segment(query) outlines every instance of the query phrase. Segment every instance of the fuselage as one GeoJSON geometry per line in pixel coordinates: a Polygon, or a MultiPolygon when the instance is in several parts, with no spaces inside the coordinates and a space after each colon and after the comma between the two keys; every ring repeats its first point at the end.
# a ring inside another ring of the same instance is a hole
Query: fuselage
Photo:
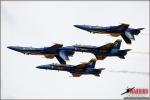
{"type": "Polygon", "coordinates": [[[60,48],[62,50],[67,50],[65,51],[69,50],[73,51],[82,52],[92,53],[96,55],[110,56],[117,56],[119,52],[119,49],[111,49],[108,53],[108,50],[106,49],[102,49],[104,50],[99,49],[95,46],[86,46],[77,45],[73,46],[69,46],[60,48]]]}
{"type": "Polygon", "coordinates": [[[57,55],[58,54],[57,51],[53,51],[52,49],[51,51],[49,50],[48,52],[47,48],[49,47],[39,48],[27,47],[13,46],[9,46],[8,48],[22,53],[30,55],[47,55],[45,54],[57,55]]]}
{"type": "Polygon", "coordinates": [[[76,74],[93,74],[98,75],[101,71],[101,69],[88,68],[82,69],[77,69],[73,67],[75,66],[71,65],[59,65],[53,64],[49,64],[47,65],[43,65],[36,67],[40,69],[45,69],[54,70],[65,71],[76,74]]]}
{"type": "Polygon", "coordinates": [[[117,31],[116,26],[103,27],[99,26],[83,25],[73,25],[76,27],[93,33],[108,34],[112,34],[110,35],[114,36],[112,35],[116,36],[117,34],[117,36],[124,33],[122,32],[124,31],[118,30],[117,31]]]}

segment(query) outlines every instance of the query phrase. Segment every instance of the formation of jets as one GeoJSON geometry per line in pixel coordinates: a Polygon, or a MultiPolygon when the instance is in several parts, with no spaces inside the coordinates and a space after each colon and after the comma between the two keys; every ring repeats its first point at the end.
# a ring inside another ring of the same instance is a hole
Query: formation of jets
{"type": "MultiPolygon", "coordinates": [[[[55,44],[50,47],[37,48],[29,47],[12,46],[8,46],[9,49],[29,55],[42,55],[47,58],[52,59],[55,57],[56,57],[60,64],[52,64],[37,66],[36,68],[42,69],[66,71],[71,73],[73,77],[79,77],[82,75],[86,75],[91,74],[96,76],[100,76],[101,72],[106,68],[103,68],[95,69],[96,60],[103,60],[107,57],[114,57],[116,56],[122,59],[125,59],[125,55],[128,54],[126,53],[132,49],[128,49],[120,50],[121,43],[122,41],[121,39],[117,39],[116,41],[112,43],[108,43],[99,47],[87,45],[77,45],[67,46],[63,46],[63,44],[55,44]],[[70,65],[66,64],[66,61],[69,60],[69,57],[74,55],[75,52],[83,52],[90,53],[94,54],[96,58],[92,58],[89,62],[82,63],[78,65],[70,65]]],[[[94,33],[105,34],[109,34],[112,36],[117,36],[121,35],[125,42],[129,44],[131,44],[131,39],[135,39],[134,36],[134,35],[138,35],[143,28],[133,29],[134,28],[129,28],[129,25],[127,24],[122,24],[117,26],[103,27],[98,26],[82,25],[74,25],[75,27],[94,33]]]]}

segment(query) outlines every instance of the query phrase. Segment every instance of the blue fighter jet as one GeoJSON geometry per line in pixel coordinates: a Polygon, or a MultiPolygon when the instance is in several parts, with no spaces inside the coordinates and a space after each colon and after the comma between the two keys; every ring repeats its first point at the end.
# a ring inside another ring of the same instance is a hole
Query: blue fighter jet
{"type": "Polygon", "coordinates": [[[104,68],[95,69],[96,58],[95,60],[94,58],[92,59],[88,62],[77,65],[73,65],[59,64],[51,64],[38,66],[35,68],[50,70],[51,70],[66,71],[71,73],[73,76],[74,77],[80,77],[82,75],[90,75],[91,74],[97,76],[101,76],[99,75],[102,71],[102,70],[106,69],[104,68]]]}
{"type": "Polygon", "coordinates": [[[71,51],[60,50],[61,46],[62,47],[64,46],[61,44],[54,44],[54,45],[50,47],[38,48],[26,47],[14,46],[10,46],[6,47],[8,48],[15,51],[23,53],[29,55],[43,55],[47,58],[51,59],[55,57],[56,57],[58,61],[62,64],[66,64],[66,60],[69,60],[68,56],[72,56],[74,53],[75,52],[71,51]]]}
{"type": "Polygon", "coordinates": [[[104,27],[98,26],[84,25],[73,25],[76,27],[80,29],[85,30],[91,33],[91,32],[93,33],[104,34],[108,34],[114,37],[117,37],[121,35],[124,40],[127,44],[131,44],[131,40],[135,40],[134,35],[139,35],[137,34],[141,33],[139,32],[145,28],[139,28],[135,29],[133,28],[129,28],[129,25],[127,24],[123,24],[116,26],[112,26],[104,27]]]}
{"type": "Polygon", "coordinates": [[[126,56],[127,52],[131,50],[131,49],[120,50],[120,48],[122,40],[119,39],[117,40],[113,43],[109,43],[105,45],[99,47],[87,45],[78,45],[68,46],[60,48],[61,50],[70,51],[85,52],[94,54],[96,56],[97,60],[102,60],[106,58],[108,56],[116,56],[122,59],[125,59],[125,54],[126,56]]]}

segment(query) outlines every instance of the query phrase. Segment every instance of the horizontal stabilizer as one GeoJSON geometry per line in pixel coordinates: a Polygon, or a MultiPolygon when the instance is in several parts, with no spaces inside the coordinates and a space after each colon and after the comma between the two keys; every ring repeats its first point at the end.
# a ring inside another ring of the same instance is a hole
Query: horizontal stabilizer
{"type": "Polygon", "coordinates": [[[100,77],[101,72],[106,69],[104,68],[98,68],[100,69],[96,69],[94,75],[100,77]]]}
{"type": "Polygon", "coordinates": [[[125,56],[121,55],[122,56],[118,56],[120,57],[118,58],[125,59],[125,56]]]}
{"type": "Polygon", "coordinates": [[[126,50],[122,50],[118,51],[120,52],[120,55],[117,57],[124,59],[125,59],[125,55],[128,54],[126,53],[132,49],[124,49],[126,50]]]}
{"type": "Polygon", "coordinates": [[[138,30],[142,30],[146,28],[138,28],[138,30]]]}
{"type": "Polygon", "coordinates": [[[139,34],[141,30],[146,29],[144,28],[138,28],[133,30],[134,35],[138,35],[139,34]]]}

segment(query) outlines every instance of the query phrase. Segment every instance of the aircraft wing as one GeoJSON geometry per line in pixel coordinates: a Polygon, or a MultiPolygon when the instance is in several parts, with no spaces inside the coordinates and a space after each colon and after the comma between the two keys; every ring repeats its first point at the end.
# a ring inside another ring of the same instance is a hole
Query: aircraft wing
{"type": "Polygon", "coordinates": [[[105,53],[112,49],[114,45],[114,43],[109,43],[107,44],[102,46],[97,48],[97,49],[102,50],[100,51],[105,53]]]}
{"type": "Polygon", "coordinates": [[[122,24],[117,26],[116,28],[119,32],[120,31],[124,32],[129,26],[129,24],[123,24],[125,23],[122,24]]]}
{"type": "Polygon", "coordinates": [[[59,52],[59,56],[64,60],[69,60],[69,58],[67,54],[64,50],[62,50],[59,52]]]}
{"type": "Polygon", "coordinates": [[[105,54],[111,51],[112,47],[113,49],[115,45],[115,43],[108,43],[102,46],[97,48],[99,51],[100,49],[101,54],[102,52],[103,54],[101,55],[97,54],[94,54],[98,60],[103,60],[107,57],[104,55],[102,55],[104,54],[105,54]]]}
{"type": "Polygon", "coordinates": [[[52,46],[47,48],[46,50],[49,51],[55,51],[63,46],[62,44],[55,44],[52,46]]]}
{"type": "MultiPolygon", "coordinates": [[[[105,54],[106,53],[110,52],[113,47],[114,47],[114,43],[109,43],[107,44],[102,46],[97,48],[97,49],[101,51],[101,53],[105,54]]],[[[103,60],[107,57],[105,55],[94,54],[98,60],[103,60]]]]}

